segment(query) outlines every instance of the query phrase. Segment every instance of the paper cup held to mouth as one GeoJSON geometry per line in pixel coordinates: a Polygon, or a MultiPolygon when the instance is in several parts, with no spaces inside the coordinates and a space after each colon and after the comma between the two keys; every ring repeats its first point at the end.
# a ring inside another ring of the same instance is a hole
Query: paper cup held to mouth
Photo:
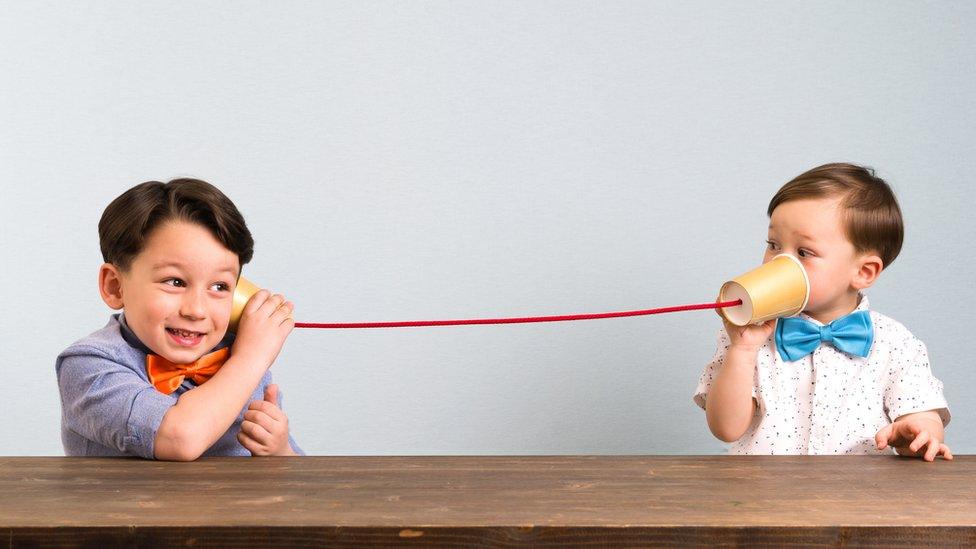
{"type": "Polygon", "coordinates": [[[762,265],[725,283],[720,290],[720,301],[743,300],[741,305],[719,309],[722,316],[731,323],[738,326],[744,326],[750,324],[760,324],[771,319],[795,315],[803,311],[807,304],[810,290],[809,281],[804,267],[797,258],[789,254],[780,254],[762,265]]]}

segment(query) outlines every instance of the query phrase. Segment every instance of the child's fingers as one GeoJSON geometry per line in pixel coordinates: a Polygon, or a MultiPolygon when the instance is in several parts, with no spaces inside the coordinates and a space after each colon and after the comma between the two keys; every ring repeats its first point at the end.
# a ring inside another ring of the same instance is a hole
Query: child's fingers
{"type": "Polygon", "coordinates": [[[258,445],[256,441],[247,436],[243,431],[239,431],[237,435],[237,440],[247,449],[253,453],[258,445]]]}
{"type": "Polygon", "coordinates": [[[242,432],[239,432],[237,438],[241,445],[245,447],[251,454],[256,456],[261,455],[266,455],[269,451],[261,445],[261,444],[242,432]]]}
{"type": "Polygon", "coordinates": [[[251,450],[251,445],[253,441],[243,432],[238,432],[237,439],[246,449],[251,450]]]}
{"type": "Polygon", "coordinates": [[[255,313],[267,300],[271,294],[267,290],[261,289],[252,296],[245,305],[244,312],[250,315],[255,313]]]}
{"type": "Polygon", "coordinates": [[[276,432],[276,421],[270,416],[262,411],[252,410],[248,409],[243,416],[245,420],[259,425],[270,433],[276,432]]]}
{"type": "Polygon", "coordinates": [[[942,444],[936,438],[932,437],[929,442],[928,447],[925,453],[924,458],[925,461],[934,461],[941,449],[942,444]]]}
{"type": "Polygon", "coordinates": [[[943,443],[940,446],[940,452],[944,459],[949,460],[953,460],[953,456],[949,447],[943,443]]]}
{"type": "Polygon", "coordinates": [[[264,394],[264,401],[277,405],[278,399],[278,384],[270,384],[265,387],[264,394]]]}
{"type": "Polygon", "coordinates": [[[881,450],[887,447],[889,442],[889,438],[893,430],[892,423],[879,430],[875,437],[876,445],[879,450],[881,450]]]}
{"type": "Polygon", "coordinates": [[[246,420],[241,423],[241,432],[260,443],[266,445],[274,438],[269,431],[257,423],[246,420]]]}
{"type": "Polygon", "coordinates": [[[271,294],[268,290],[262,289],[253,295],[245,306],[244,313],[250,316],[256,315],[263,318],[271,318],[277,313],[288,313],[284,316],[289,316],[294,308],[292,302],[287,302],[284,296],[280,294],[271,294]]]}
{"type": "Polygon", "coordinates": [[[289,334],[295,327],[295,323],[294,317],[290,315],[285,317],[283,321],[278,326],[286,328],[289,334]]]}
{"type": "Polygon", "coordinates": [[[265,400],[253,400],[249,403],[248,408],[250,410],[258,410],[269,414],[270,416],[273,408],[276,408],[276,406],[269,402],[265,400]]]}
{"type": "Polygon", "coordinates": [[[258,312],[264,317],[270,317],[275,313],[285,300],[284,296],[280,294],[273,294],[259,307],[258,312]]]}
{"type": "Polygon", "coordinates": [[[248,406],[248,410],[257,410],[265,413],[274,419],[280,421],[283,419],[284,415],[280,408],[273,404],[265,400],[252,400],[248,406]]]}
{"type": "Polygon", "coordinates": [[[242,421],[240,431],[256,441],[263,443],[270,437],[270,433],[258,423],[248,420],[242,421]]]}
{"type": "Polygon", "coordinates": [[[272,321],[278,326],[282,325],[291,320],[293,321],[293,313],[294,305],[290,302],[283,302],[274,312],[272,315],[272,321]]]}
{"type": "Polygon", "coordinates": [[[931,437],[927,430],[923,430],[917,434],[914,439],[909,446],[909,450],[913,452],[917,452],[930,441],[931,437]]]}

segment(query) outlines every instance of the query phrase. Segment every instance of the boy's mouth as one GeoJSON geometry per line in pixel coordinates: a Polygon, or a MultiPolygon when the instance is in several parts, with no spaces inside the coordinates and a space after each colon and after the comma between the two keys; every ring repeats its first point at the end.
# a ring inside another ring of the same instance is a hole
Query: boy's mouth
{"type": "Polygon", "coordinates": [[[180,346],[191,347],[195,346],[200,343],[206,334],[204,333],[166,327],[166,330],[172,340],[180,346]]]}

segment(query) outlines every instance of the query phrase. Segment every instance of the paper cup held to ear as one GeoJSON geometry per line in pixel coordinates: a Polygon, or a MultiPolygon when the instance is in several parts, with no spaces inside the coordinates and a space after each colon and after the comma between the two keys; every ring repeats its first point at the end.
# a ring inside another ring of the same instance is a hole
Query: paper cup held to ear
{"type": "Polygon", "coordinates": [[[233,302],[228,331],[236,333],[238,325],[242,315],[245,306],[252,296],[261,289],[255,285],[244,277],[239,277],[233,296],[233,302]]]}
{"type": "Polygon", "coordinates": [[[789,254],[780,254],[762,265],[725,283],[720,290],[720,301],[743,300],[741,305],[719,309],[722,316],[731,323],[738,326],[744,326],[750,324],[760,324],[771,319],[799,314],[807,305],[810,290],[808,277],[802,264],[797,258],[789,254]]]}

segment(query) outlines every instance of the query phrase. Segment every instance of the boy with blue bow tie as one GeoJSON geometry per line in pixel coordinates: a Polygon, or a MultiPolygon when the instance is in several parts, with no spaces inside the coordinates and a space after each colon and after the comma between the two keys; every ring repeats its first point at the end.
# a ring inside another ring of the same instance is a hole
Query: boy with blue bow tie
{"type": "Polygon", "coordinates": [[[925,345],[899,323],[871,309],[864,293],[899,253],[904,235],[901,211],[889,186],[869,169],[849,164],[829,164],[806,171],[782,187],[772,198],[767,211],[770,223],[764,262],[783,252],[796,256],[805,267],[811,284],[807,307],[799,316],[768,321],[760,325],[736,326],[724,321],[715,355],[702,374],[693,400],[705,410],[708,427],[717,438],[732,443],[730,454],[880,454],[892,446],[898,454],[933,460],[939,455],[952,460],[950,448],[944,443],[944,428],[950,418],[941,382],[932,375],[925,345]]]}

